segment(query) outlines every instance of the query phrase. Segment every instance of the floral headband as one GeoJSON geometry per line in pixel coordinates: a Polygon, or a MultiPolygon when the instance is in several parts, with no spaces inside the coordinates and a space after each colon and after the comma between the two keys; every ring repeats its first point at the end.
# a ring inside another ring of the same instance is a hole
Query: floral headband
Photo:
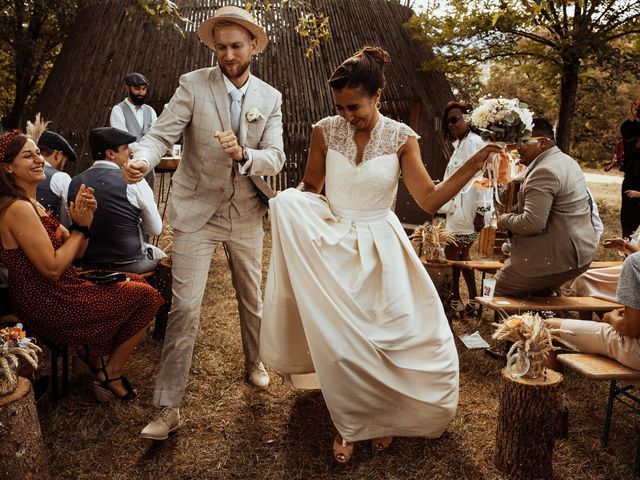
{"type": "Polygon", "coordinates": [[[16,136],[24,133],[18,129],[14,129],[3,135],[0,139],[0,163],[5,163],[5,157],[6,151],[8,147],[16,136]]]}

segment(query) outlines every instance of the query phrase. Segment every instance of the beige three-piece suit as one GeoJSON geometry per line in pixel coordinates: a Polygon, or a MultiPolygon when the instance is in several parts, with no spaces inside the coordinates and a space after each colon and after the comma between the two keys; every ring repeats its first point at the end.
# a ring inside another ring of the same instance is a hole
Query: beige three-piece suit
{"type": "Polygon", "coordinates": [[[576,161],[555,146],[541,153],[530,165],[518,195],[518,212],[501,216],[497,226],[511,231],[511,256],[497,273],[495,294],[502,295],[524,296],[528,294],[547,294],[560,284],[578,276],[585,271],[592,260],[596,247],[595,232],[591,219],[591,213],[584,175],[576,161]]]}
{"type": "MultiPolygon", "coordinates": [[[[214,67],[194,71],[181,76],[178,89],[150,130],[139,143],[135,158],[145,159],[154,167],[168,148],[182,138],[183,154],[173,178],[168,210],[169,220],[175,234],[172,252],[173,296],[159,373],[155,385],[153,404],[174,407],[180,403],[188,377],[194,344],[199,328],[200,311],[211,259],[217,243],[222,242],[227,251],[238,303],[245,362],[259,361],[259,337],[262,308],[261,291],[261,267],[263,236],[262,221],[266,208],[257,195],[255,186],[249,177],[239,174],[238,163],[226,155],[214,133],[218,131],[231,130],[230,100],[220,68],[214,67]]],[[[239,130],[236,134],[239,144],[250,151],[252,161],[249,175],[276,175],[285,162],[282,135],[281,93],[254,76],[250,76],[247,90],[243,100],[239,130]],[[250,111],[254,114],[250,122],[246,114],[250,111]]]]}

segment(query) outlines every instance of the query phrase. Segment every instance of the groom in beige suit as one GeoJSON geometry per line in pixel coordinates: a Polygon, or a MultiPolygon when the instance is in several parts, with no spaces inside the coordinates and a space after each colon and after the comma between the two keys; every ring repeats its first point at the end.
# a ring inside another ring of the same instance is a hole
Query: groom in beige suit
{"type": "Polygon", "coordinates": [[[226,251],[238,303],[247,382],[257,388],[267,388],[269,377],[259,358],[259,335],[262,310],[261,289],[261,266],[263,239],[262,220],[267,208],[260,199],[254,182],[262,181],[257,176],[278,174],[284,163],[281,93],[249,73],[252,56],[263,50],[267,43],[266,33],[249,13],[239,7],[221,7],[198,28],[199,39],[215,52],[218,66],[194,71],[181,76],[178,88],[158,119],[139,143],[133,159],[125,168],[125,176],[129,182],[139,181],[146,171],[154,167],[169,147],[183,137],[183,156],[175,173],[168,213],[175,237],[172,250],[173,296],[159,372],[154,388],[153,403],[165,408],[142,432],[143,439],[164,440],[179,424],[179,407],[188,377],[195,340],[198,332],[201,305],[215,244],[222,242],[226,251]]]}
{"type": "Polygon", "coordinates": [[[592,260],[596,247],[595,232],[591,219],[591,212],[585,178],[578,163],[555,145],[553,128],[547,120],[540,118],[534,120],[532,137],[517,147],[521,163],[528,166],[518,197],[517,212],[500,215],[497,226],[511,232],[511,255],[496,275],[495,294],[523,297],[529,295],[547,295],[558,289],[563,283],[576,277],[585,271],[592,260]]]}

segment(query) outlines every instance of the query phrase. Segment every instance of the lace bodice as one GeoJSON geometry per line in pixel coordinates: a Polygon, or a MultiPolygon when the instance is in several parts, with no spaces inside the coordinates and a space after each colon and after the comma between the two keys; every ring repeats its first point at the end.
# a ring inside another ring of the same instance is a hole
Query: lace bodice
{"type": "Polygon", "coordinates": [[[351,210],[371,211],[390,208],[395,197],[400,170],[400,166],[397,152],[410,136],[420,138],[411,128],[397,121],[381,116],[371,132],[370,140],[363,153],[363,158],[359,165],[355,163],[357,148],[354,138],[355,128],[339,116],[323,118],[315,125],[321,128],[328,148],[326,160],[325,193],[332,207],[351,210]]]}

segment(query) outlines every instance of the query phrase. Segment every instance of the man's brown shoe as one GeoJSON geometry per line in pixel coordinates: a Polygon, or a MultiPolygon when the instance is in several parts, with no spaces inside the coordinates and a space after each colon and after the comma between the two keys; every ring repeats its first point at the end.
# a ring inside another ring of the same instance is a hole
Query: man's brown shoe
{"type": "Polygon", "coordinates": [[[141,438],[159,441],[167,439],[170,433],[174,431],[179,427],[180,417],[179,408],[175,407],[164,407],[154,420],[147,425],[142,431],[140,435],[141,438]]]}

